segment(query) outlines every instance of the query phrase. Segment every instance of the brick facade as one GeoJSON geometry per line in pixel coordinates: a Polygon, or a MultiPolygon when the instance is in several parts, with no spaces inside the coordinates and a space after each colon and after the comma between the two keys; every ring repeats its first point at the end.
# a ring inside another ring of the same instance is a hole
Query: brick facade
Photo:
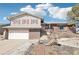
{"type": "Polygon", "coordinates": [[[40,29],[30,29],[29,31],[29,35],[30,37],[28,38],[33,39],[40,39],[40,29]]]}

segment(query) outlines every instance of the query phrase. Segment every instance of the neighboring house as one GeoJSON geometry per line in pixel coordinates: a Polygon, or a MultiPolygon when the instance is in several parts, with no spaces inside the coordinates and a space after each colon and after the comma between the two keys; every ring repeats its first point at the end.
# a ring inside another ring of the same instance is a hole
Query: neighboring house
{"type": "Polygon", "coordinates": [[[8,24],[0,24],[0,35],[3,35],[4,29],[2,27],[10,25],[8,24]]]}
{"type": "Polygon", "coordinates": [[[41,26],[41,22],[43,21],[42,18],[36,16],[26,13],[20,13],[22,14],[17,14],[13,16],[9,16],[8,19],[10,22],[10,26],[8,26],[2,27],[5,29],[4,34],[6,39],[28,39],[26,40],[31,39],[39,39],[40,37],[40,31],[42,27],[41,26]]]}
{"type": "Polygon", "coordinates": [[[44,22],[43,27],[46,31],[51,29],[52,31],[53,33],[53,31],[56,32],[66,31],[70,31],[75,32],[74,25],[75,24],[71,25],[66,24],[68,23],[56,22],[50,22],[52,23],[48,22],[50,23],[45,23],[44,22]]]}

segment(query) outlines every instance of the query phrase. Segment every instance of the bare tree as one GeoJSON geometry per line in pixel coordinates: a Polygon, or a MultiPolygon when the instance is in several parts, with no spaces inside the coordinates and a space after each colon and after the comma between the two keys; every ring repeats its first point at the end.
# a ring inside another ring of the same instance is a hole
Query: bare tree
{"type": "Polygon", "coordinates": [[[71,11],[69,11],[67,15],[68,15],[68,24],[76,24],[76,20],[78,19],[75,18],[79,17],[79,4],[75,4],[77,5],[73,6],[71,11]]]}

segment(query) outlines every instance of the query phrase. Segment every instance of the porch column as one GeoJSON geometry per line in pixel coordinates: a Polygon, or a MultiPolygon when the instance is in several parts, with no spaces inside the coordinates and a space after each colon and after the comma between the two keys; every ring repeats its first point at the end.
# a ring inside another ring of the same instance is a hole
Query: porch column
{"type": "Polygon", "coordinates": [[[49,24],[49,29],[51,29],[51,24],[49,24]]]}
{"type": "Polygon", "coordinates": [[[4,29],[3,36],[5,40],[6,33],[6,29],[4,29]]]}
{"type": "Polygon", "coordinates": [[[8,33],[7,29],[4,29],[3,35],[4,39],[8,39],[8,33]]]}

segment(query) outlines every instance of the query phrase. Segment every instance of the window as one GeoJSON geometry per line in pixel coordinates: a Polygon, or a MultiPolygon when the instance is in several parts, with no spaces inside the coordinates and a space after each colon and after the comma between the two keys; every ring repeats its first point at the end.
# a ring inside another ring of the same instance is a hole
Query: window
{"type": "Polygon", "coordinates": [[[22,19],[22,24],[26,24],[26,20],[24,19],[22,19]]]}
{"type": "Polygon", "coordinates": [[[38,20],[32,19],[31,22],[31,24],[38,24],[38,20]]]}
{"type": "Polygon", "coordinates": [[[60,30],[63,30],[64,28],[64,26],[60,26],[60,30]]]}
{"type": "Polygon", "coordinates": [[[29,24],[29,19],[22,19],[22,24],[29,24]]]}
{"type": "Polygon", "coordinates": [[[13,20],[13,22],[12,20],[13,24],[20,24],[20,20],[13,20]]]}
{"type": "Polygon", "coordinates": [[[29,24],[29,19],[27,19],[27,24],[29,24]]]}
{"type": "Polygon", "coordinates": [[[21,20],[18,20],[17,23],[20,24],[21,22],[21,20]]]}

